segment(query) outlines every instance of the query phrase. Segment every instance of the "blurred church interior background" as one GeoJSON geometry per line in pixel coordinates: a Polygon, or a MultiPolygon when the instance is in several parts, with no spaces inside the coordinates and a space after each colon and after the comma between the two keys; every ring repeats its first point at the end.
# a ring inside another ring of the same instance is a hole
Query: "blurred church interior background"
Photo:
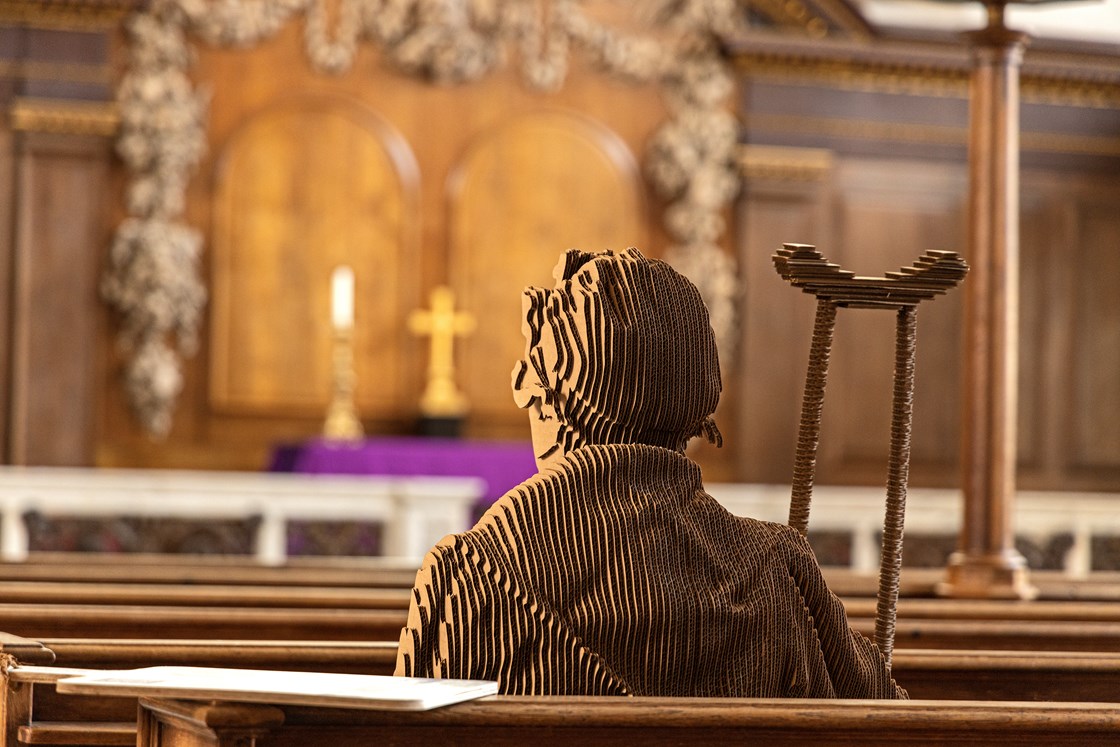
{"type": "MultiPolygon", "coordinates": [[[[465,528],[488,501],[534,472],[526,419],[509,394],[510,370],[524,349],[518,312],[522,287],[547,284],[563,250],[636,247],[674,262],[706,294],[721,343],[725,390],[717,417],[726,445],[692,450],[716,496],[734,510],[784,522],[814,305],[775,275],[770,256],[784,242],[815,243],[828,258],[865,275],[896,270],[927,250],[967,251],[970,31],[985,26],[982,4],[876,0],[744,0],[722,3],[527,2],[449,3],[463,14],[424,13],[425,2],[235,2],[216,10],[185,0],[14,0],[0,12],[0,340],[0,538],[6,560],[37,551],[105,550],[234,553],[274,563],[296,554],[418,554],[440,534],[465,528]],[[470,326],[445,338],[459,407],[424,409],[437,344],[409,322],[443,287],[470,326]],[[324,420],[339,395],[360,422],[362,436],[324,437],[324,420]],[[332,318],[332,275],[350,267],[354,281],[345,319],[332,318]]],[[[1120,251],[1120,0],[1007,8],[1007,25],[1030,32],[1021,74],[1018,392],[1018,546],[1032,566],[1076,573],[1120,569],[1120,251]]],[[[874,567],[889,435],[893,340],[889,319],[855,310],[838,322],[818,459],[815,546],[824,563],[874,567]]],[[[907,563],[940,567],[955,545],[959,515],[964,294],[956,292],[925,307],[919,323],[907,563]]]]}

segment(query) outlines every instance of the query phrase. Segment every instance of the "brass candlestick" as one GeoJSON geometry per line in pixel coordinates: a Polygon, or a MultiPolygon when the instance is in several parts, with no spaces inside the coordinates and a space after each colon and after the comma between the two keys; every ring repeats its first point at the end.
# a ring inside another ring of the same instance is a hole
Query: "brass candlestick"
{"type": "Polygon", "coordinates": [[[332,396],[323,429],[323,436],[330,440],[351,442],[360,440],[364,435],[362,426],[357,416],[354,398],[355,373],[353,363],[353,327],[336,326],[333,331],[332,372],[332,396]]]}

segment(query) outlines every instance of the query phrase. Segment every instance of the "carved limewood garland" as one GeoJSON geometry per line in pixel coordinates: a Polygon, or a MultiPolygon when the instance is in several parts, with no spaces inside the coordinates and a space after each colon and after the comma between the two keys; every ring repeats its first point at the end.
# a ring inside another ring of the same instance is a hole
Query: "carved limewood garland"
{"type": "Polygon", "coordinates": [[[727,107],[733,88],[732,67],[720,56],[719,41],[743,30],[746,0],[651,0],[639,6],[648,12],[650,34],[623,34],[586,15],[579,0],[339,0],[333,32],[328,27],[326,0],[153,0],[147,9],[131,17],[126,27],[131,41],[129,67],[118,91],[122,126],[117,150],[133,175],[127,192],[128,217],[116,231],[103,287],[104,296],[124,317],[121,342],[130,352],[125,378],[129,399],[145,429],[155,436],[166,436],[182,381],[180,354],[193,353],[206,292],[198,271],[203,237],[183,220],[185,185],[204,154],[207,101],[189,82],[190,34],[214,45],[249,46],[271,36],[296,16],[303,16],[306,54],[316,70],[340,74],[350,69],[360,40],[379,44],[392,64],[410,74],[443,84],[475,81],[502,64],[506,46],[516,47],[527,85],[548,91],[562,86],[572,50],[580,50],[609,73],[662,86],[671,113],[653,137],[645,157],[646,174],[660,196],[670,201],[664,220],[673,243],[666,256],[701,287],[721,344],[726,348],[734,338],[735,261],[717,246],[725,228],[723,212],[740,187],[734,159],[738,123],[727,107]]]}

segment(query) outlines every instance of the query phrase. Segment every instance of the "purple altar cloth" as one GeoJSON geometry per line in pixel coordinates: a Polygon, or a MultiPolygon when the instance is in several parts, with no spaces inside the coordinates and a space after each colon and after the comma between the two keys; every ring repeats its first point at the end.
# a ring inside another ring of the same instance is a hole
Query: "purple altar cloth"
{"type": "Polygon", "coordinates": [[[477,477],[485,481],[488,486],[480,503],[484,509],[507,491],[538,472],[530,442],[467,441],[435,438],[374,438],[351,444],[339,443],[316,439],[300,444],[279,446],[274,451],[268,471],[307,473],[477,477]]]}

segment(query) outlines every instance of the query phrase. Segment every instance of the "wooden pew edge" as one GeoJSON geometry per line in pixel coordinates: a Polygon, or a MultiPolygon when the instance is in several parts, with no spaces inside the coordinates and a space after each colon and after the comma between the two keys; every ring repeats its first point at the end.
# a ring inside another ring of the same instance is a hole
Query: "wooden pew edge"
{"type": "Polygon", "coordinates": [[[18,727],[17,738],[21,744],[36,745],[79,745],[86,747],[93,745],[112,747],[123,747],[136,744],[137,727],[135,722],[34,722],[18,727]]]}
{"type": "Polygon", "coordinates": [[[8,669],[7,675],[10,682],[14,683],[47,684],[55,683],[64,678],[97,673],[101,670],[82,668],[26,665],[21,664],[8,669]]]}
{"type": "MultiPolygon", "coordinates": [[[[855,730],[903,729],[923,719],[941,723],[952,722],[961,729],[997,730],[1013,722],[1020,727],[1048,727],[1060,718],[1069,728],[1120,729],[1120,710],[1115,704],[1086,702],[1044,703],[1026,701],[864,700],[845,699],[823,700],[724,698],[636,698],[601,696],[493,696],[429,711],[417,712],[333,709],[265,703],[260,704],[273,719],[279,710],[284,723],[297,724],[326,713],[355,724],[381,722],[396,725],[423,723],[436,726],[529,725],[552,728],[638,725],[670,729],[710,725],[716,721],[728,726],[787,727],[796,722],[809,725],[824,720],[855,730]]],[[[217,708],[225,701],[187,701],[170,698],[140,697],[141,707],[194,721],[201,726],[214,726],[231,712],[217,708]]]]}
{"type": "MultiPolygon", "coordinates": [[[[932,669],[958,671],[963,673],[977,669],[1012,671],[1018,670],[1067,672],[1074,671],[1120,672],[1120,653],[1111,652],[1001,650],[922,649],[899,648],[894,651],[891,667],[895,670],[932,669]]],[[[1116,694],[1120,701],[1120,691],[1116,694]]]]}

